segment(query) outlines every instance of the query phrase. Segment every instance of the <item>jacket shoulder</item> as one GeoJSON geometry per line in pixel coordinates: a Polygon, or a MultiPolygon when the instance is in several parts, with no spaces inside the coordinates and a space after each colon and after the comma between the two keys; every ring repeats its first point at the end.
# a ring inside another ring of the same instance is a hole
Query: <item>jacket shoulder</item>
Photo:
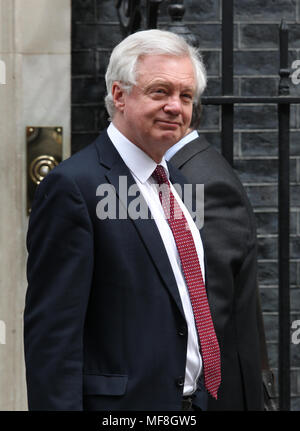
{"type": "Polygon", "coordinates": [[[96,143],[99,138],[96,139],[96,140],[81,150],[77,152],[61,162],[58,166],[51,171],[69,176],[77,176],[83,173],[91,173],[96,166],[100,168],[99,164],[99,160],[96,143]]]}

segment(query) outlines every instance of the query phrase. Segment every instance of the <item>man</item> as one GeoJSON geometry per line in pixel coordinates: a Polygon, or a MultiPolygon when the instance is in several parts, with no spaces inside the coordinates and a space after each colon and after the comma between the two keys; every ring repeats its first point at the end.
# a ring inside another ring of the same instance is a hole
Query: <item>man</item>
{"type": "Polygon", "coordinates": [[[166,152],[165,159],[181,171],[189,182],[195,184],[204,184],[204,223],[201,232],[206,258],[206,282],[210,301],[214,308],[214,322],[222,353],[222,383],[217,401],[211,398],[208,401],[208,410],[262,410],[262,380],[259,362],[259,348],[256,315],[259,311],[257,299],[257,257],[256,234],[254,215],[243,187],[230,165],[203,137],[199,137],[197,130],[200,124],[201,112],[201,105],[197,103],[194,107],[192,122],[185,137],[166,152]]]}
{"type": "Polygon", "coordinates": [[[219,304],[206,276],[203,248],[200,233],[174,187],[174,183],[184,185],[184,180],[176,170],[166,164],[163,154],[184,136],[190,124],[193,101],[198,100],[206,84],[205,69],[197,52],[176,35],[155,30],[130,35],[113,50],[106,75],[107,91],[106,105],[112,122],[108,129],[92,144],[55,168],[39,186],[32,209],[28,233],[28,285],[24,320],[26,369],[29,409],[36,410],[178,410],[206,409],[209,401],[232,397],[232,391],[237,390],[234,399],[255,394],[255,403],[247,402],[247,408],[255,408],[258,355],[256,335],[250,331],[248,358],[238,354],[239,341],[233,313],[241,322],[239,305],[245,301],[233,301],[246,295],[251,304],[251,293],[242,289],[234,296],[231,286],[217,286],[217,293],[229,299],[219,304]],[[134,217],[131,210],[135,200],[131,190],[135,186],[140,194],[140,205],[146,207],[151,217],[134,217]],[[107,218],[102,204],[109,194],[107,218]],[[232,369],[226,365],[231,358],[234,363],[232,369]],[[225,358],[222,350],[225,341],[225,358]]]}
{"type": "Polygon", "coordinates": [[[173,410],[206,408],[208,396],[217,398],[221,379],[220,351],[206,296],[203,247],[199,231],[171,183],[183,183],[180,175],[168,167],[163,157],[166,150],[182,138],[190,124],[194,99],[199,99],[206,83],[205,69],[198,53],[181,38],[169,32],[152,30],[133,34],[120,43],[112,52],[106,76],[107,92],[106,105],[112,122],[108,129],[92,144],[51,171],[38,187],[31,213],[28,234],[28,285],[24,318],[24,340],[29,410],[173,410]],[[131,191],[133,186],[139,189],[141,206],[146,206],[152,217],[133,217],[130,210],[134,201],[131,191]],[[103,202],[108,196],[108,218],[103,202]],[[170,203],[167,217],[167,196],[170,203]],[[164,185],[167,193],[159,189],[164,185]]]}

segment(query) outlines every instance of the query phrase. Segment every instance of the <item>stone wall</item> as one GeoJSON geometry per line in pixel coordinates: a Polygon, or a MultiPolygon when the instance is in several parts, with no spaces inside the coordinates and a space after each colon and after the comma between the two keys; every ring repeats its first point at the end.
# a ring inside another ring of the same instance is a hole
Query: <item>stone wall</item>
{"type": "MultiPolygon", "coordinates": [[[[259,255],[259,279],[269,356],[272,368],[277,375],[278,357],[278,277],[277,244],[278,237],[277,182],[278,151],[277,136],[277,109],[275,105],[235,105],[235,140],[234,144],[235,168],[245,186],[256,213],[258,229],[259,255]]],[[[103,103],[105,70],[112,47],[122,39],[114,2],[109,0],[72,0],[72,153],[90,143],[107,124],[107,116],[103,103]]],[[[236,0],[234,20],[234,94],[239,95],[277,95],[279,62],[278,43],[278,30],[282,17],[287,21],[289,28],[289,52],[290,64],[296,59],[300,59],[300,0],[236,0]]],[[[190,29],[198,36],[202,53],[208,70],[209,82],[205,95],[221,95],[221,0],[205,0],[201,1],[185,0],[186,12],[184,18],[190,29]]],[[[300,106],[292,105],[291,110],[291,156],[290,160],[291,198],[291,254],[290,269],[291,291],[291,322],[300,318],[300,114],[300,106]]],[[[220,107],[205,106],[202,121],[201,131],[216,148],[220,149],[220,107]]],[[[300,345],[291,344],[291,372],[292,410],[300,410],[300,345]]],[[[164,27],[169,21],[166,0],[161,8],[158,27],[164,27]]],[[[291,94],[300,96],[300,84],[296,86],[291,83],[291,94]]]]}
{"type": "Polygon", "coordinates": [[[0,84],[0,180],[1,187],[0,228],[0,404],[0,410],[27,410],[27,404],[23,347],[23,315],[26,287],[26,262],[27,256],[25,242],[28,223],[26,192],[26,126],[61,126],[64,130],[63,153],[66,158],[70,153],[70,119],[71,91],[70,87],[71,63],[70,43],[71,25],[71,0],[0,0],[0,60],[5,63],[6,75],[6,84],[0,84]]]}

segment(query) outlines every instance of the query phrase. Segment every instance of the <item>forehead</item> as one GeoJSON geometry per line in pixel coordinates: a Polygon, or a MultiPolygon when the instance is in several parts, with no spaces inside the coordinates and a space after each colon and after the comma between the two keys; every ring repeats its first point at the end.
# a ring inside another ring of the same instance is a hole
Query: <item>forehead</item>
{"type": "Polygon", "coordinates": [[[195,88],[196,84],[195,79],[195,74],[193,65],[189,57],[187,56],[154,55],[146,55],[139,58],[137,65],[137,82],[141,85],[150,85],[151,83],[162,82],[169,84],[192,87],[195,88]]]}

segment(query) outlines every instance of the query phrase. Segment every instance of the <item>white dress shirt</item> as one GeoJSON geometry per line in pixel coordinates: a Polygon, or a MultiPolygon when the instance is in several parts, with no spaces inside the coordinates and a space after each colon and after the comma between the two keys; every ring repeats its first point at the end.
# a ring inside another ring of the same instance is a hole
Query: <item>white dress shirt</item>
{"type": "MultiPolygon", "coordinates": [[[[154,180],[151,176],[157,165],[155,161],[149,157],[146,153],[130,141],[111,123],[107,130],[108,135],[124,162],[128,167],[148,206],[155,221],[163,242],[176,280],[188,328],[188,334],[187,357],[183,395],[191,395],[196,389],[197,385],[197,381],[202,369],[202,359],[200,353],[197,332],[195,324],[193,312],[186,283],[181,267],[180,259],[173,235],[165,216],[154,180]]],[[[170,183],[171,189],[186,218],[193,236],[204,280],[204,252],[199,230],[197,228],[192,218],[172,184],[170,183]]],[[[165,158],[159,163],[164,167],[169,179],[169,174],[165,158]]]]}

